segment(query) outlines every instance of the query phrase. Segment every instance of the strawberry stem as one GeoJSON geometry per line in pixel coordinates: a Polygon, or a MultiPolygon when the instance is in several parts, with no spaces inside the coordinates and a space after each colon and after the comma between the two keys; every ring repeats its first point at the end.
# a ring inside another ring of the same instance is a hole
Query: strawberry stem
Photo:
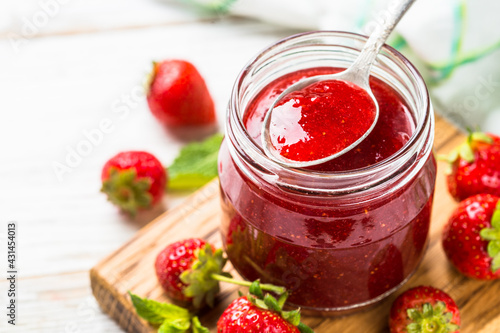
{"type": "Polygon", "coordinates": [[[496,273],[500,268],[500,199],[497,203],[496,207],[491,219],[491,228],[484,228],[480,231],[480,235],[483,240],[488,241],[487,252],[490,258],[492,258],[491,267],[492,273],[496,273]]]}
{"type": "Polygon", "coordinates": [[[148,192],[151,186],[151,179],[144,177],[138,178],[136,169],[134,167],[120,171],[117,167],[111,167],[108,174],[108,178],[103,181],[101,191],[108,195],[108,200],[117,205],[124,211],[134,217],[140,208],[149,208],[153,201],[152,195],[148,192]]]}
{"type": "Polygon", "coordinates": [[[406,328],[407,333],[447,333],[456,332],[460,327],[452,322],[452,313],[447,311],[446,310],[446,305],[442,302],[438,302],[433,306],[429,303],[424,304],[421,309],[412,308],[407,310],[407,315],[411,322],[406,328]]]}
{"type": "Polygon", "coordinates": [[[449,165],[448,169],[446,170],[446,174],[451,174],[453,165],[457,160],[462,159],[470,163],[474,162],[475,158],[475,150],[478,143],[489,144],[493,144],[493,139],[488,135],[484,133],[480,132],[473,132],[472,130],[468,129],[469,134],[468,135],[466,141],[451,151],[446,157],[438,156],[438,159],[448,161],[449,165]]]}
{"type": "Polygon", "coordinates": [[[215,297],[220,292],[219,281],[212,278],[212,274],[228,274],[222,272],[227,260],[225,257],[222,249],[213,250],[211,245],[207,243],[204,248],[199,249],[196,254],[197,259],[193,262],[190,270],[185,271],[180,275],[180,279],[186,286],[183,291],[184,295],[194,300],[192,302],[195,308],[200,308],[207,304],[211,307],[214,307],[215,297]]]}
{"type": "MultiPolygon", "coordinates": [[[[246,281],[242,281],[233,279],[219,274],[212,274],[211,277],[215,280],[219,281],[233,284],[246,287],[250,287],[252,286],[252,282],[246,281]]],[[[260,288],[263,290],[272,292],[277,294],[280,295],[284,294],[286,292],[286,288],[269,284],[260,284],[260,288]]]]}

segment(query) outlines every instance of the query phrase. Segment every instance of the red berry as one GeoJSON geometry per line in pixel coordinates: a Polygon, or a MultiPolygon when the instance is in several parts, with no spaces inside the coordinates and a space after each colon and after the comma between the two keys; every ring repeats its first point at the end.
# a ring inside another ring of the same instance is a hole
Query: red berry
{"type": "Polygon", "coordinates": [[[195,308],[201,308],[207,304],[212,307],[216,296],[219,292],[219,282],[213,278],[214,274],[221,275],[224,266],[227,260],[224,258],[222,249],[214,250],[213,246],[201,239],[187,239],[169,245],[158,254],[155,265],[156,274],[160,283],[168,296],[175,301],[182,304],[192,305],[195,308]]]}
{"type": "Polygon", "coordinates": [[[168,296],[177,301],[191,301],[183,293],[183,291],[186,286],[180,279],[180,275],[184,272],[190,269],[194,261],[197,260],[197,251],[205,246],[206,242],[201,239],[187,239],[187,240],[176,242],[167,246],[165,249],[158,254],[155,265],[157,277],[161,285],[166,292],[168,296]]]}
{"type": "Polygon", "coordinates": [[[422,333],[429,332],[452,333],[459,333],[460,317],[458,308],[453,299],[443,291],[432,287],[424,286],[420,286],[406,291],[395,300],[391,308],[389,322],[390,333],[422,333]]]}
{"type": "Polygon", "coordinates": [[[250,302],[246,296],[243,296],[233,301],[220,317],[217,323],[217,333],[250,333],[275,332],[286,333],[291,332],[296,333],[300,333],[298,327],[293,325],[281,317],[279,313],[273,311],[260,308],[250,302]]]}
{"type": "Polygon", "coordinates": [[[500,198],[487,194],[481,194],[469,198],[461,202],[452,215],[448,223],[444,228],[442,239],[443,248],[448,258],[455,267],[463,274],[472,278],[488,280],[500,278],[500,198]]]}
{"type": "Polygon", "coordinates": [[[447,159],[450,164],[450,168],[448,171],[447,181],[449,191],[454,198],[459,201],[476,194],[487,193],[500,196],[500,137],[490,134],[486,134],[478,132],[470,133],[466,142],[458,147],[449,155],[447,159]]]}
{"type": "Polygon", "coordinates": [[[167,60],[154,64],[147,96],[149,107],[153,114],[161,123],[167,127],[179,127],[188,126],[213,125],[216,120],[214,104],[203,78],[193,64],[183,60],[167,60]]]}
{"type": "Polygon", "coordinates": [[[103,168],[101,176],[102,182],[102,186],[101,191],[107,194],[110,201],[118,206],[127,213],[134,215],[137,211],[150,208],[159,201],[163,197],[167,176],[166,171],[158,159],[151,154],[143,151],[128,151],[119,153],[106,162],[103,168]]]}

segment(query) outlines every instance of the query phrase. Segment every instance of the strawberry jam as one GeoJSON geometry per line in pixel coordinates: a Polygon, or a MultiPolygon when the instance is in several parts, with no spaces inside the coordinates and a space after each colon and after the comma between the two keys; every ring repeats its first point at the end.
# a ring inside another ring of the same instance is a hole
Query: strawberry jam
{"type": "MultiPolygon", "coordinates": [[[[331,315],[347,313],[376,303],[394,291],[406,281],[416,269],[423,255],[426,244],[434,189],[436,166],[432,153],[433,131],[432,111],[423,82],[419,76],[410,78],[415,85],[402,85],[397,77],[392,80],[393,71],[386,70],[384,80],[372,77],[370,81],[371,89],[378,102],[380,114],[375,128],[363,142],[347,153],[326,163],[304,169],[287,168],[269,159],[259,146],[263,119],[270,106],[283,90],[304,77],[332,73],[338,71],[329,67],[305,67],[282,73],[267,65],[269,60],[263,56],[242,73],[235,86],[228,110],[227,134],[219,154],[219,176],[221,189],[222,219],[221,230],[225,249],[232,264],[243,277],[249,280],[261,279],[262,281],[287,287],[290,292],[289,302],[309,313],[331,315]],[[272,72],[271,80],[261,73],[266,70],[272,72]]],[[[333,38],[332,47],[347,39],[362,37],[341,33],[325,33],[300,34],[296,39],[299,46],[319,35],[333,38]]],[[[286,43],[276,45],[282,48],[296,47],[293,38],[286,43]]],[[[401,66],[407,66],[396,53],[391,61],[400,61],[401,66]]],[[[271,49],[269,59],[279,52],[271,49]]]]}
{"type": "Polygon", "coordinates": [[[376,107],[371,97],[364,89],[351,83],[339,80],[326,80],[317,82],[297,91],[288,94],[278,101],[273,111],[270,124],[270,137],[272,145],[283,157],[295,161],[309,161],[321,159],[335,154],[349,147],[362,137],[370,128],[375,120],[376,112],[376,107]]]}

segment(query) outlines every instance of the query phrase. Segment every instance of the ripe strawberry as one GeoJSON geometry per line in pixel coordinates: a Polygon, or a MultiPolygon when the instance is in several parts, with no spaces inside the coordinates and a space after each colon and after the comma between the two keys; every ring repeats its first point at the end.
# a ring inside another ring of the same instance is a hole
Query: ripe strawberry
{"type": "Polygon", "coordinates": [[[166,171],[156,157],[149,153],[141,151],[128,151],[119,153],[106,162],[103,168],[101,176],[102,182],[102,186],[101,191],[107,194],[108,200],[117,205],[124,211],[134,216],[138,210],[151,208],[155,204],[162,198],[167,178],[166,171]]]}
{"type": "Polygon", "coordinates": [[[221,249],[215,251],[213,246],[200,239],[188,239],[168,245],[157,257],[155,265],[158,280],[169,297],[181,304],[191,303],[196,308],[201,308],[206,304],[213,306],[215,297],[219,291],[219,282],[213,278],[213,275],[223,274],[222,269],[226,262],[221,249]]]}
{"type": "Polygon", "coordinates": [[[481,194],[469,198],[461,202],[452,215],[447,225],[445,226],[442,238],[443,248],[448,258],[461,273],[472,278],[488,280],[500,278],[500,198],[487,194],[481,194]]]}
{"type": "Polygon", "coordinates": [[[449,191],[454,198],[459,201],[476,194],[487,193],[500,196],[500,137],[490,134],[486,134],[479,132],[471,132],[468,137],[467,141],[452,151],[446,159],[450,163],[450,167],[447,173],[447,181],[449,191]]]}
{"type": "Polygon", "coordinates": [[[291,332],[298,333],[300,332],[298,328],[285,320],[276,312],[262,309],[250,302],[246,296],[242,296],[231,303],[219,319],[217,325],[217,333],[234,333],[245,332],[249,333],[272,332],[291,332]]]}
{"type": "Polygon", "coordinates": [[[458,308],[453,299],[443,291],[432,287],[424,286],[420,286],[406,291],[395,300],[391,308],[389,322],[390,333],[427,333],[431,332],[440,333],[459,333],[460,317],[458,308]]]}
{"type": "Polygon", "coordinates": [[[150,109],[155,117],[164,125],[170,128],[190,126],[211,125],[215,124],[216,118],[214,104],[204,80],[193,64],[183,60],[167,60],[154,64],[149,83],[147,95],[147,99],[150,109]]]}
{"type": "Polygon", "coordinates": [[[242,296],[235,300],[228,306],[219,319],[217,323],[217,333],[269,333],[273,332],[288,333],[312,333],[313,331],[307,326],[300,322],[300,310],[287,311],[283,311],[282,308],[286,301],[287,293],[282,293],[278,300],[269,294],[264,295],[261,288],[259,281],[254,281],[250,287],[250,294],[247,296],[242,296]]]}

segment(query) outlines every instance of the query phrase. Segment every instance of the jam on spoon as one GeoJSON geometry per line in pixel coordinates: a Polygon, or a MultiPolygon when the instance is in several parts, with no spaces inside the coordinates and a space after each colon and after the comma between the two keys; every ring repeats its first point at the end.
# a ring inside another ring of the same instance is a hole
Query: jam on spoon
{"type": "Polygon", "coordinates": [[[354,143],[369,130],[376,118],[376,105],[366,90],[352,83],[339,80],[327,80],[314,83],[300,90],[289,93],[275,105],[270,124],[270,138],[273,146],[281,156],[294,161],[305,161],[318,160],[335,154],[345,149],[354,143]]]}

